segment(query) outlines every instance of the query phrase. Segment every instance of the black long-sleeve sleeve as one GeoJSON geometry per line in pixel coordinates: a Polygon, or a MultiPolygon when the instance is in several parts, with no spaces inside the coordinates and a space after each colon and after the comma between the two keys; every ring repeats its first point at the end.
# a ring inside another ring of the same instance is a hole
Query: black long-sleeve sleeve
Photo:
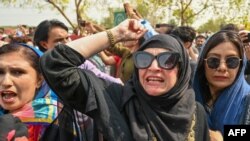
{"type": "MultiPolygon", "coordinates": [[[[74,108],[82,112],[86,112],[84,110],[86,107],[85,103],[86,103],[89,91],[91,91],[90,87],[88,86],[88,82],[80,84],[81,83],[81,79],[79,76],[80,73],[85,74],[80,72],[82,70],[77,67],[84,62],[84,59],[80,54],[73,50],[68,48],[63,45],[59,45],[52,51],[50,51],[44,54],[40,61],[40,66],[43,74],[46,80],[49,85],[64,102],[71,105],[74,108]]],[[[86,80],[88,80],[87,78],[86,76],[86,80]]]]}
{"type": "Polygon", "coordinates": [[[57,46],[52,50],[45,53],[41,58],[40,63],[40,67],[45,79],[49,85],[56,94],[62,99],[64,103],[69,105],[75,109],[84,113],[88,115],[93,118],[100,132],[102,132],[105,138],[109,140],[126,140],[130,141],[133,140],[129,129],[125,119],[120,112],[121,98],[122,90],[123,90],[121,85],[109,83],[108,82],[98,78],[92,72],[78,68],[78,66],[84,62],[85,60],[79,53],[72,49],[62,44],[57,46]]]}

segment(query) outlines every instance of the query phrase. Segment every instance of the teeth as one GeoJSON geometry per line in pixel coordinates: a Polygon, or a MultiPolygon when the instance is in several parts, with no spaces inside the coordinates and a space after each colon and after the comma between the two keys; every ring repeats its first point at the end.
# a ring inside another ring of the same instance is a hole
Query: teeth
{"type": "Polygon", "coordinates": [[[15,96],[16,94],[12,92],[8,91],[4,91],[0,94],[5,98],[7,98],[15,96]]]}
{"type": "Polygon", "coordinates": [[[154,81],[159,81],[159,79],[155,78],[149,78],[149,80],[154,81]]]}
{"type": "Polygon", "coordinates": [[[13,97],[13,95],[3,95],[4,100],[5,99],[8,99],[13,97]]]}
{"type": "Polygon", "coordinates": [[[155,78],[151,77],[152,78],[148,78],[147,81],[158,81],[163,82],[163,80],[159,78],[155,78]]]}
{"type": "Polygon", "coordinates": [[[8,92],[4,91],[4,92],[1,93],[3,94],[11,94],[13,92],[8,92]]]}

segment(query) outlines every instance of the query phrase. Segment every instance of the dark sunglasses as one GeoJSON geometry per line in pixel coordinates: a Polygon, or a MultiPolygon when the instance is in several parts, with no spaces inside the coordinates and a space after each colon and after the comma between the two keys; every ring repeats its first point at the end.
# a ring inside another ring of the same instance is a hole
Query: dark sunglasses
{"type": "Polygon", "coordinates": [[[173,52],[165,52],[161,53],[156,56],[153,55],[147,52],[143,51],[138,51],[133,54],[133,60],[136,67],[136,68],[140,69],[144,69],[149,67],[152,63],[154,59],[156,59],[158,63],[159,67],[169,70],[174,68],[179,61],[179,57],[180,57],[179,53],[173,52]]]}
{"type": "MultiPolygon", "coordinates": [[[[240,63],[241,60],[243,60],[237,57],[227,57],[225,61],[227,68],[232,69],[234,69],[238,67],[240,63]]],[[[222,61],[221,60],[220,58],[214,57],[209,57],[206,59],[204,59],[206,62],[209,68],[213,69],[217,69],[222,61]]]]}

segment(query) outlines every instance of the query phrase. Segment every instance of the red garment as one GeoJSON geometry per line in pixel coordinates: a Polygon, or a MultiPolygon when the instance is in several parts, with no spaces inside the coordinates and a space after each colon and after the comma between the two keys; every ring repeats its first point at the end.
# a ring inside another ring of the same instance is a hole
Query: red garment
{"type": "Polygon", "coordinates": [[[81,37],[82,36],[79,36],[75,34],[71,34],[69,37],[71,40],[72,41],[77,39],[81,37]]]}
{"type": "Polygon", "coordinates": [[[120,57],[116,55],[114,55],[115,63],[116,61],[115,66],[115,70],[116,68],[115,73],[115,77],[118,77],[118,70],[121,63],[121,57],[120,57]]]}

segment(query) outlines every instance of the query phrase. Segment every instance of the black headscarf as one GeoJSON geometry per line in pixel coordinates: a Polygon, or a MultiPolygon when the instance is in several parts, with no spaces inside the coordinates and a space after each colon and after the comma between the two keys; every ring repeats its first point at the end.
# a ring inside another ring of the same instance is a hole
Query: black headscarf
{"type": "Polygon", "coordinates": [[[151,96],[147,94],[141,85],[139,81],[138,69],[135,68],[132,80],[125,85],[124,104],[126,103],[125,107],[125,111],[128,117],[134,138],[137,140],[152,140],[155,136],[159,140],[178,141],[182,141],[186,139],[188,134],[191,123],[192,117],[194,113],[195,109],[195,100],[193,91],[188,89],[190,78],[191,71],[189,62],[189,58],[187,53],[181,42],[172,36],[168,35],[156,35],[148,40],[140,47],[138,51],[142,51],[148,48],[164,48],[176,52],[180,53],[180,63],[177,65],[179,66],[178,79],[174,87],[164,94],[159,96],[151,96]]]}

